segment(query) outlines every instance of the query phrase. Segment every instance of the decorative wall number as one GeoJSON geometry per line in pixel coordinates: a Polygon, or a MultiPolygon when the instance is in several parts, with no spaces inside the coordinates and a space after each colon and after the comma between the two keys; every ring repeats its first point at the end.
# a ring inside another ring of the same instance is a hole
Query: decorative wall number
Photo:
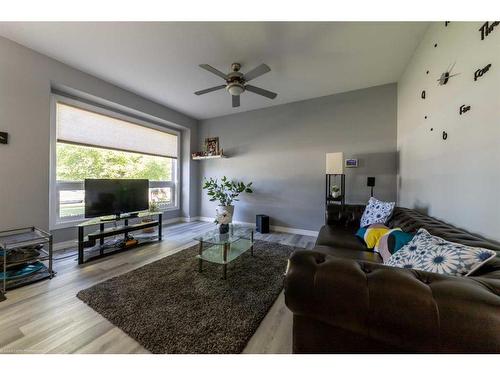
{"type": "Polygon", "coordinates": [[[490,24],[488,21],[484,23],[479,30],[481,34],[481,40],[484,40],[494,29],[494,28],[500,24],[500,21],[495,21],[490,24]]]}
{"type": "Polygon", "coordinates": [[[439,83],[439,85],[446,85],[451,77],[455,76],[460,74],[461,73],[451,74],[451,72],[455,65],[455,63],[453,63],[445,72],[441,74],[440,78],[437,80],[439,83]]]}
{"type": "Polygon", "coordinates": [[[481,69],[476,70],[474,74],[474,81],[478,81],[476,80],[481,77],[487,72],[488,72],[491,66],[491,64],[488,64],[488,65],[481,69]]]}
{"type": "Polygon", "coordinates": [[[459,109],[459,114],[461,115],[467,112],[471,109],[471,106],[469,105],[465,106],[467,105],[461,105],[459,109]]]}
{"type": "Polygon", "coordinates": [[[0,132],[0,144],[8,144],[8,133],[4,132],[0,132]]]}
{"type": "Polygon", "coordinates": [[[447,132],[443,131],[442,134],[442,139],[445,140],[446,140],[448,136],[447,132]]]}
{"type": "Polygon", "coordinates": [[[426,98],[426,92],[424,89],[421,94],[421,98],[424,99],[426,98]]]}

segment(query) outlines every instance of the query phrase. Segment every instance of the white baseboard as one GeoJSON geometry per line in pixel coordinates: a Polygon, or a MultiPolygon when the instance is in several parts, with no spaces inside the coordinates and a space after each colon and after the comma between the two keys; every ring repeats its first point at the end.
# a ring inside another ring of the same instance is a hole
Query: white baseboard
{"type": "MultiPolygon", "coordinates": [[[[296,228],[269,225],[272,231],[286,233],[303,235],[317,237],[319,232],[318,231],[314,231],[296,228]]],[[[233,223],[254,228],[257,227],[255,223],[244,222],[238,221],[233,221],[233,223]]],[[[207,222],[213,222],[215,218],[208,217],[204,217],[200,216],[196,220],[207,222]]]]}
{"type": "Polygon", "coordinates": [[[199,221],[199,217],[195,216],[197,217],[181,217],[181,221],[184,222],[188,222],[199,221]]]}
{"type": "Polygon", "coordinates": [[[314,231],[296,228],[285,227],[281,226],[272,226],[271,224],[270,229],[277,232],[278,232],[303,235],[308,236],[317,237],[319,233],[318,231],[314,231]]]}

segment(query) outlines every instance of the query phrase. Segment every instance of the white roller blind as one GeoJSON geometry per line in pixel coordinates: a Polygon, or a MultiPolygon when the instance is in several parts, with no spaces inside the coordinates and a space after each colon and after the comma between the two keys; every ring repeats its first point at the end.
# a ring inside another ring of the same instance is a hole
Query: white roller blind
{"type": "Polygon", "coordinates": [[[178,136],[142,126],[129,122],[67,105],[62,103],[57,103],[57,140],[59,141],[118,150],[128,151],[160,156],[175,158],[177,157],[177,150],[178,136]]]}

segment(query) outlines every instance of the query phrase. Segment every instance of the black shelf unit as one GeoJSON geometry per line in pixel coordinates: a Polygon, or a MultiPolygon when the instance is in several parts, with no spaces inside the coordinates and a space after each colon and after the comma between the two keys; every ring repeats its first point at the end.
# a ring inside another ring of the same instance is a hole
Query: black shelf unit
{"type": "Polygon", "coordinates": [[[149,242],[162,240],[162,212],[144,212],[134,217],[121,217],[113,219],[93,219],[78,225],[78,265],[128,250],[149,242]],[[156,228],[156,233],[153,234],[133,236],[137,243],[130,246],[120,246],[118,241],[116,245],[105,244],[104,238],[113,237],[123,234],[123,239],[126,240],[131,232],[147,229],[149,228],[156,228]],[[146,222],[142,222],[133,224],[129,224],[129,219],[142,219],[151,217],[157,215],[157,220],[150,219],[146,222]],[[99,230],[85,234],[85,227],[92,226],[99,225],[99,230]],[[104,228],[107,223],[112,223],[114,227],[104,228]],[[123,225],[116,225],[118,221],[123,221],[123,225]],[[85,257],[86,253],[91,256],[85,257]]]}
{"type": "Polygon", "coordinates": [[[345,205],[345,174],[326,174],[325,179],[325,224],[329,224],[329,213],[332,208],[337,208],[337,212],[342,213],[344,209],[345,205]],[[331,194],[331,189],[333,185],[339,185],[336,180],[340,180],[340,190],[341,196],[334,198],[331,194]],[[339,206],[337,207],[331,207],[333,206],[339,206]]]}

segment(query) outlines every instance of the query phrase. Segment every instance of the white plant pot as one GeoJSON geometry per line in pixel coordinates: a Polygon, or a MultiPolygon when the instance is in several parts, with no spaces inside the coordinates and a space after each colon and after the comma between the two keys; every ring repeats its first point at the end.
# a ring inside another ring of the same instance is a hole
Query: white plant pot
{"type": "Polygon", "coordinates": [[[331,194],[333,198],[337,198],[341,196],[341,192],[339,191],[334,191],[336,192],[332,192],[332,194],[331,194]]]}
{"type": "Polygon", "coordinates": [[[233,205],[225,206],[219,205],[216,210],[216,218],[219,224],[228,224],[232,223],[232,220],[234,212],[234,207],[233,205]]]}

